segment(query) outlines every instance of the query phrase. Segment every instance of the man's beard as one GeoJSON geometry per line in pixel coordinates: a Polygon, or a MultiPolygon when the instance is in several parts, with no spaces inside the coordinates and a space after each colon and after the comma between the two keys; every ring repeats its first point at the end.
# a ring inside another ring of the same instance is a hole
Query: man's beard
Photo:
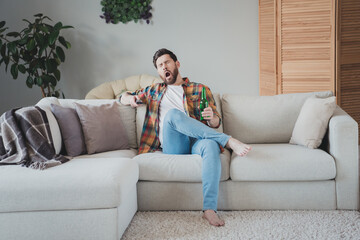
{"type": "Polygon", "coordinates": [[[170,85],[174,84],[176,81],[178,74],[178,69],[176,66],[173,72],[169,71],[171,74],[172,76],[173,77],[167,80],[166,77],[166,75],[163,77],[162,78],[165,83],[165,84],[170,85]]]}

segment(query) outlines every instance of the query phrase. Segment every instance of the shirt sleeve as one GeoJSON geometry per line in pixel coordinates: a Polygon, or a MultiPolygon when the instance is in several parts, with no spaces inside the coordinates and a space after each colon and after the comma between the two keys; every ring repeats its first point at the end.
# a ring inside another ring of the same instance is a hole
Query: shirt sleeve
{"type": "Polygon", "coordinates": [[[147,104],[148,100],[149,93],[152,86],[152,85],[150,86],[145,87],[147,88],[142,88],[137,90],[133,92],[129,91],[127,91],[121,94],[119,98],[119,102],[121,100],[122,94],[127,93],[131,95],[137,95],[144,104],[147,104]]]}

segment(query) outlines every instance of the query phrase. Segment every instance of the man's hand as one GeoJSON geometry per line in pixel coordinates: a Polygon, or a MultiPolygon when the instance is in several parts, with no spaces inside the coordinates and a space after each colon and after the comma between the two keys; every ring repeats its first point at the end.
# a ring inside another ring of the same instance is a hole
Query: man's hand
{"type": "Polygon", "coordinates": [[[208,107],[204,109],[202,113],[202,117],[206,120],[207,120],[210,127],[217,127],[219,124],[219,119],[217,115],[215,115],[211,107],[208,107]]]}
{"type": "Polygon", "coordinates": [[[130,105],[134,108],[139,106],[140,104],[141,103],[136,103],[138,102],[136,101],[141,102],[141,101],[139,97],[135,95],[131,95],[127,93],[126,93],[122,95],[121,99],[121,103],[125,105],[130,105]]]}
{"type": "Polygon", "coordinates": [[[139,106],[141,103],[140,103],[141,101],[139,97],[137,96],[132,96],[132,98],[130,98],[130,103],[131,107],[135,108],[139,106]]]}
{"type": "Polygon", "coordinates": [[[214,118],[214,114],[212,108],[210,107],[208,107],[204,109],[202,113],[202,116],[205,120],[210,121],[214,118]]]}

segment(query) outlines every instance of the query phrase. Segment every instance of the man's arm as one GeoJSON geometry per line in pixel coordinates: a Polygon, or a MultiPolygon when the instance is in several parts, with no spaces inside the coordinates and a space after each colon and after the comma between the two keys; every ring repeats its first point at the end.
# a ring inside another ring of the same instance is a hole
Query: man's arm
{"type": "Polygon", "coordinates": [[[125,92],[122,94],[121,95],[119,99],[120,103],[124,105],[130,105],[133,107],[138,107],[141,103],[147,104],[147,95],[149,91],[153,85],[143,88],[139,89],[134,92],[125,92]]]}
{"type": "Polygon", "coordinates": [[[220,120],[218,116],[214,114],[214,117],[210,120],[208,122],[209,126],[213,128],[218,128],[220,124],[220,120]]]}
{"type": "Polygon", "coordinates": [[[139,105],[140,104],[135,103],[141,99],[136,95],[132,95],[126,92],[127,93],[122,94],[120,98],[120,102],[124,105],[131,105],[133,107],[138,107],[139,105]]]}

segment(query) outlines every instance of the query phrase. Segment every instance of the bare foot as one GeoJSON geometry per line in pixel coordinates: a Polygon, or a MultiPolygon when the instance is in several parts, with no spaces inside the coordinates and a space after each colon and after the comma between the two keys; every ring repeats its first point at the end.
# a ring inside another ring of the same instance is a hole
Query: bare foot
{"type": "Polygon", "coordinates": [[[207,220],[211,225],[216,226],[224,226],[225,224],[225,222],[219,218],[217,214],[216,214],[214,210],[205,210],[203,216],[203,218],[207,220]]]}
{"type": "Polygon", "coordinates": [[[228,147],[232,149],[236,154],[240,156],[244,156],[250,151],[252,147],[249,145],[243,143],[236,139],[232,137],[231,137],[226,145],[226,147],[228,147]]]}

